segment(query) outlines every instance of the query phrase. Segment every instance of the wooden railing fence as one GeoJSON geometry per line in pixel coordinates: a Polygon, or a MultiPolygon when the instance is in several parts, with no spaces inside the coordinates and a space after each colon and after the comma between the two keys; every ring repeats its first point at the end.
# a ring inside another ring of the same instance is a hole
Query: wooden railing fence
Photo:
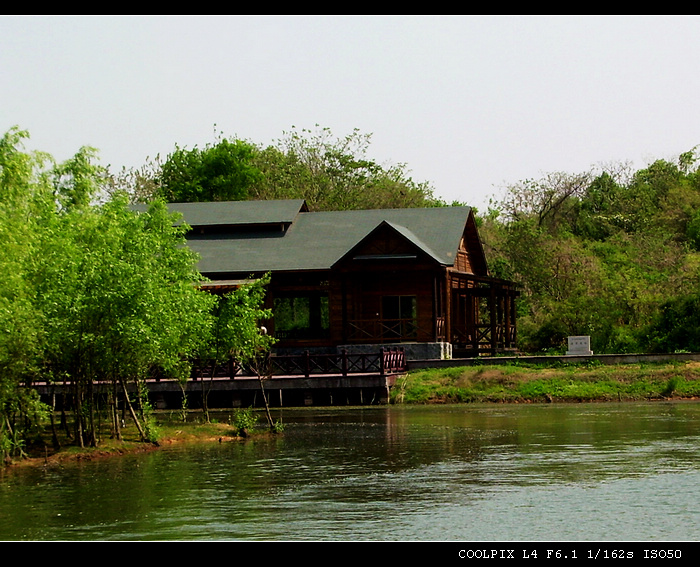
{"type": "MultiPolygon", "coordinates": [[[[351,353],[344,349],[340,353],[320,354],[307,351],[297,354],[283,354],[271,355],[255,367],[235,364],[232,360],[230,364],[218,366],[214,374],[217,377],[237,377],[254,376],[258,372],[265,376],[301,376],[308,377],[314,375],[343,375],[378,373],[382,375],[402,372],[406,370],[406,361],[404,348],[382,349],[378,352],[368,353],[351,353]]],[[[211,369],[202,371],[201,375],[211,376],[211,369]]]]}

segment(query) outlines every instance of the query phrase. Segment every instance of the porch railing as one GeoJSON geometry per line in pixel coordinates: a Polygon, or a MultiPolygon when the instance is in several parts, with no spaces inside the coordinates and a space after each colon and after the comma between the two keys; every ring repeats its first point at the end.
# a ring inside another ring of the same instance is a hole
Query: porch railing
{"type": "Polygon", "coordinates": [[[495,325],[495,336],[493,326],[489,324],[483,325],[473,325],[468,328],[460,327],[453,327],[452,334],[453,336],[452,343],[466,349],[474,349],[480,351],[486,351],[495,349],[514,348],[516,339],[516,329],[515,325],[495,325]]]}
{"type": "Polygon", "coordinates": [[[355,343],[360,342],[390,342],[424,340],[431,340],[440,333],[444,334],[444,321],[441,327],[439,320],[437,324],[430,320],[423,320],[412,318],[404,318],[400,319],[350,319],[347,324],[347,341],[355,343]]]}

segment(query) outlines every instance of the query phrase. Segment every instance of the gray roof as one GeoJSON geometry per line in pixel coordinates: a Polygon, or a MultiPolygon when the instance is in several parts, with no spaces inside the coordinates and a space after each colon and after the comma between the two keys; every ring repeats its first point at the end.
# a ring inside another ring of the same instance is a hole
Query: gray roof
{"type": "Polygon", "coordinates": [[[271,271],[328,270],[382,223],[386,223],[437,262],[446,265],[453,265],[469,214],[470,207],[442,207],[418,209],[389,209],[324,212],[302,212],[303,201],[239,201],[241,202],[169,204],[169,209],[183,213],[185,221],[192,226],[205,224],[258,224],[274,218],[295,218],[287,230],[274,232],[266,231],[217,234],[191,235],[188,239],[190,247],[201,256],[199,270],[213,278],[218,273],[257,273],[271,271]]]}
{"type": "MultiPolygon", "coordinates": [[[[186,223],[193,227],[201,227],[222,225],[226,226],[247,225],[268,225],[291,224],[301,210],[306,210],[305,200],[300,199],[292,200],[242,201],[175,203],[168,203],[169,210],[180,212],[183,216],[186,223]]],[[[148,205],[136,205],[132,208],[138,210],[146,210],[148,205]]]]}

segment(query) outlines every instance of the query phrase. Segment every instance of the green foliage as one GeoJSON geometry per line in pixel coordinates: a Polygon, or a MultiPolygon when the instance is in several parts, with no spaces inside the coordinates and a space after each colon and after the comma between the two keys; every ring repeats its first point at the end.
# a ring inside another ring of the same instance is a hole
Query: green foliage
{"type": "Polygon", "coordinates": [[[2,250],[0,257],[0,450],[4,458],[21,453],[25,436],[42,423],[46,416],[46,407],[32,394],[22,388],[22,383],[33,376],[39,364],[44,339],[43,316],[35,305],[36,290],[25,274],[36,263],[37,239],[35,230],[35,217],[42,208],[42,203],[50,193],[50,187],[41,168],[46,160],[45,156],[23,152],[23,142],[29,134],[14,127],[0,139],[0,246],[2,250]]]}
{"type": "Polygon", "coordinates": [[[681,351],[700,352],[700,308],[700,295],[696,292],[689,295],[680,296],[663,303],[657,316],[648,326],[646,330],[650,350],[654,352],[674,352],[681,351]]]}
{"type": "Polygon", "coordinates": [[[60,204],[66,209],[77,208],[85,208],[89,206],[104,184],[104,179],[107,173],[105,169],[95,164],[97,157],[97,150],[90,147],[83,147],[71,158],[65,162],[54,167],[51,175],[55,194],[60,204]]]}
{"type": "MultiPolygon", "coordinates": [[[[197,289],[202,279],[196,268],[197,257],[184,245],[186,229],[161,201],[155,200],[143,214],[130,211],[127,197],[116,190],[105,200],[107,182],[104,169],[95,163],[95,151],[86,147],[60,165],[44,154],[24,152],[22,145],[28,134],[15,128],[0,138],[0,268],[0,402],[1,440],[4,454],[21,449],[23,441],[46,417],[46,407],[23,385],[37,376],[57,380],[68,378],[73,383],[74,439],[80,444],[96,444],[98,403],[92,387],[94,378],[112,383],[111,404],[130,382],[141,392],[131,413],[144,440],[155,441],[158,436],[142,380],[153,373],[183,379],[190,375],[191,362],[209,336],[218,303],[216,297],[197,289]]],[[[238,305],[236,316],[244,317],[246,305],[238,305]]],[[[112,411],[113,431],[118,431],[117,414],[112,411]]],[[[243,348],[250,348],[248,339],[242,340],[243,348]]]]}
{"type": "Polygon", "coordinates": [[[233,416],[232,424],[239,436],[246,436],[257,424],[258,420],[258,416],[254,414],[250,408],[245,408],[243,409],[236,410],[233,416]]]}
{"type": "Polygon", "coordinates": [[[157,175],[158,187],[158,196],[169,202],[186,202],[240,200],[248,198],[249,188],[261,177],[258,169],[251,163],[255,149],[252,144],[239,140],[229,140],[224,139],[202,149],[194,148],[190,150],[178,147],[163,163],[157,175]]]}
{"type": "MultiPolygon", "coordinates": [[[[145,214],[129,211],[125,197],[116,196],[105,204],[84,209],[70,209],[54,218],[43,244],[42,254],[47,260],[32,274],[38,290],[37,303],[46,319],[45,331],[48,339],[44,355],[45,371],[56,377],[69,376],[88,392],[93,379],[97,378],[119,384],[130,381],[138,384],[154,370],[176,379],[189,375],[189,359],[210,326],[213,297],[197,290],[196,285],[201,280],[194,255],[184,245],[184,227],[178,227],[162,202],[154,202],[145,214]]],[[[144,416],[144,436],[151,440],[154,436],[148,429],[148,419],[144,416]]],[[[82,430],[91,432],[94,426],[88,417],[82,430]]]]}
{"type": "Polygon", "coordinates": [[[371,135],[362,133],[356,129],[348,136],[336,138],[328,128],[318,128],[314,130],[291,130],[274,146],[257,149],[254,162],[262,174],[258,181],[251,187],[251,199],[277,199],[304,198],[311,210],[336,210],[441,206],[446,205],[433,197],[433,188],[427,183],[416,183],[410,176],[405,164],[383,166],[368,157],[371,135]]]}
{"type": "MultiPolygon", "coordinates": [[[[256,366],[264,360],[275,339],[266,332],[263,322],[272,317],[272,311],[263,308],[265,296],[265,287],[270,281],[269,274],[257,280],[252,279],[232,292],[220,297],[216,296],[211,311],[211,323],[207,330],[203,333],[195,351],[199,371],[203,378],[205,369],[210,369],[209,384],[213,378],[217,366],[233,361],[237,364],[256,366]]],[[[206,380],[202,380],[203,410],[208,422],[209,418],[207,399],[209,391],[206,380]]]]}
{"type": "Polygon", "coordinates": [[[204,339],[198,346],[199,359],[207,362],[213,366],[226,362],[232,358],[238,362],[245,364],[266,353],[274,343],[274,338],[265,331],[262,323],[273,316],[271,310],[263,308],[265,293],[265,287],[269,282],[271,276],[267,275],[260,279],[254,280],[217,299],[212,311],[213,315],[212,323],[204,339]]]}
{"type": "Polygon", "coordinates": [[[149,202],[157,197],[169,202],[193,202],[197,201],[305,199],[311,210],[331,210],[447,206],[445,202],[435,198],[430,183],[413,181],[405,164],[382,165],[368,157],[372,135],[363,134],[356,129],[347,136],[336,138],[329,129],[318,127],[314,130],[294,130],[285,133],[275,144],[266,146],[238,139],[220,139],[202,149],[177,147],[162,163],[158,157],[137,170],[125,170],[109,177],[107,192],[127,191],[135,202],[149,202]]]}
{"type": "Polygon", "coordinates": [[[50,367],[87,379],[103,373],[105,377],[142,377],[155,365],[172,375],[188,371],[179,364],[194,346],[195,339],[208,324],[207,314],[214,299],[194,288],[201,278],[195,268],[196,259],[184,244],[182,229],[173,226],[173,220],[162,203],[154,203],[147,213],[138,215],[127,209],[125,198],[115,198],[104,205],[87,210],[72,210],[57,218],[44,243],[46,256],[50,261],[39,267],[34,275],[40,295],[39,304],[48,318],[47,332],[51,335],[50,367]]]}
{"type": "Polygon", "coordinates": [[[694,296],[700,282],[700,266],[697,253],[700,242],[700,189],[693,151],[679,157],[679,165],[659,159],[642,170],[630,172],[624,168],[573,175],[555,174],[513,185],[483,222],[481,232],[488,261],[498,275],[520,282],[523,291],[519,305],[519,347],[526,352],[562,352],[568,335],[590,335],[593,349],[597,353],[695,349],[700,345],[693,332],[694,296]]]}
{"type": "Polygon", "coordinates": [[[585,197],[576,203],[576,209],[572,224],[572,230],[577,236],[592,240],[603,241],[619,230],[625,228],[625,220],[618,207],[622,197],[622,188],[609,172],[603,172],[595,178],[586,189],[585,197]]]}
{"type": "Polygon", "coordinates": [[[700,251],[700,208],[693,213],[688,222],[686,231],[686,235],[690,244],[692,245],[694,249],[700,251]]]}

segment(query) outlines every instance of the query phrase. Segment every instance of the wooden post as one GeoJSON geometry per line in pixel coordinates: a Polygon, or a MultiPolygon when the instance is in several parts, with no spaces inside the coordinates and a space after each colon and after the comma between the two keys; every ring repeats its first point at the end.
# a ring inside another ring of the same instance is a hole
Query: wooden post
{"type": "Polygon", "coordinates": [[[452,319],[454,307],[452,303],[453,299],[451,287],[450,271],[445,271],[444,286],[445,284],[444,299],[444,311],[445,315],[444,328],[445,342],[453,342],[452,331],[452,319]]]}
{"type": "Polygon", "coordinates": [[[512,320],[512,328],[513,326],[512,335],[512,346],[516,348],[517,342],[517,317],[515,301],[515,294],[511,294],[510,300],[511,304],[512,320]]]}
{"type": "Polygon", "coordinates": [[[492,283],[490,287],[489,302],[490,317],[491,337],[491,348],[492,354],[495,354],[497,346],[497,321],[496,304],[495,289],[492,283]]]}
{"type": "Polygon", "coordinates": [[[505,316],[504,331],[505,335],[504,339],[506,348],[511,348],[511,316],[512,318],[511,309],[510,294],[508,290],[504,288],[504,302],[505,316]]]}
{"type": "Polygon", "coordinates": [[[473,349],[478,357],[480,346],[479,338],[481,319],[481,302],[482,298],[477,294],[471,291],[469,305],[470,303],[471,313],[470,317],[473,325],[472,342],[473,349]]]}

